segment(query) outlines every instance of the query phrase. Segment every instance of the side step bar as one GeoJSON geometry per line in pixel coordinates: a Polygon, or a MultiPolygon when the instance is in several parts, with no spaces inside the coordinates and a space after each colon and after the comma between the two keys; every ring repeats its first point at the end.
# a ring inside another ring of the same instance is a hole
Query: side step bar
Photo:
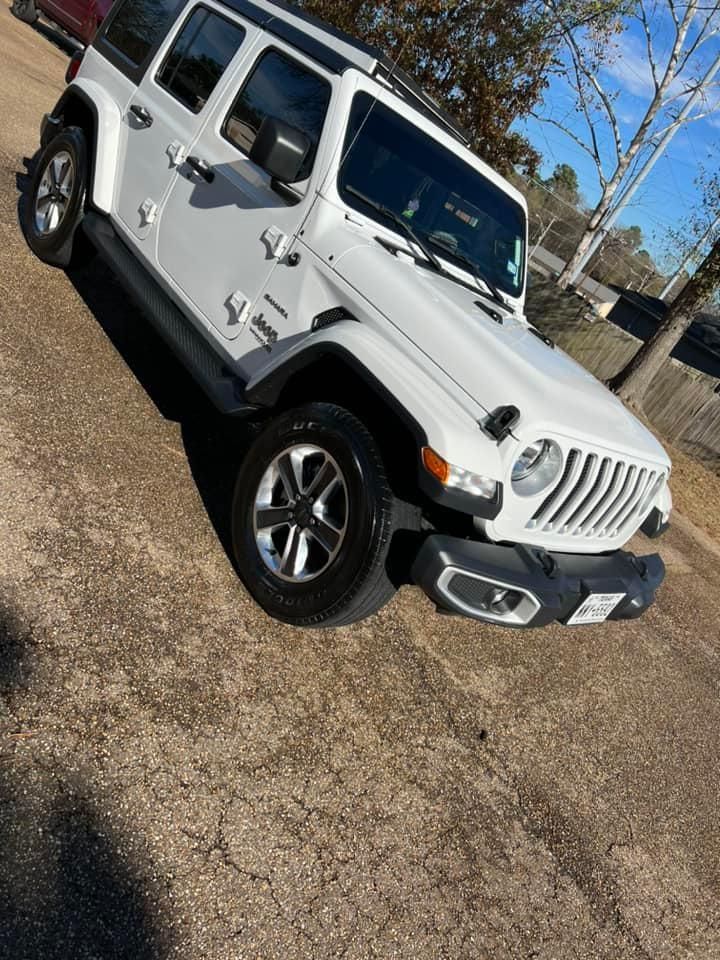
{"type": "Polygon", "coordinates": [[[167,344],[222,414],[240,417],[249,416],[260,408],[247,402],[244,396],[244,382],[229,371],[222,359],[173,302],[120,238],[107,218],[94,212],[87,212],[82,222],[83,229],[100,254],[167,344]]]}

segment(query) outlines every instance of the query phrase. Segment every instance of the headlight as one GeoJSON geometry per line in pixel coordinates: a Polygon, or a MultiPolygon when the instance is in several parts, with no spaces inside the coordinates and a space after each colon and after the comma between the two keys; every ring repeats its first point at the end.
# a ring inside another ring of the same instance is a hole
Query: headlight
{"type": "Polygon", "coordinates": [[[563,467],[563,455],[558,444],[551,440],[541,439],[526,447],[515,462],[512,469],[512,483],[513,489],[519,496],[533,496],[539,493],[552,484],[558,477],[563,467]]]}
{"type": "Polygon", "coordinates": [[[431,448],[425,447],[422,452],[423,463],[427,471],[441,482],[444,486],[487,499],[493,499],[497,490],[497,481],[461,468],[447,462],[431,448]]]}

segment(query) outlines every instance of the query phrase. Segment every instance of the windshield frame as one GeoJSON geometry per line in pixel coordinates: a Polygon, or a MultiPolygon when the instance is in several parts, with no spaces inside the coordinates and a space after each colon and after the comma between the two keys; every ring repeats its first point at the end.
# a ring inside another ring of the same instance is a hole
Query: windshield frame
{"type": "MultiPolygon", "coordinates": [[[[508,284],[509,290],[492,275],[490,280],[510,303],[522,303],[526,290],[529,248],[528,231],[528,218],[526,206],[509,190],[509,186],[497,172],[488,167],[480,158],[415,111],[389,90],[359,83],[355,88],[348,102],[344,127],[341,135],[339,160],[334,180],[338,198],[345,205],[407,241],[407,236],[391,218],[381,213],[346,190],[343,182],[346,162],[350,156],[357,131],[352,135],[350,125],[360,97],[367,97],[372,103],[372,111],[379,107],[393,114],[399,122],[412,126],[417,134],[431,142],[434,147],[449,154],[455,162],[467,168],[468,173],[478,178],[513,208],[518,218],[518,234],[522,247],[519,265],[520,276],[517,287],[508,284]]],[[[432,250],[453,269],[468,275],[478,284],[478,291],[493,300],[491,293],[485,294],[486,283],[482,276],[486,266],[478,259],[476,272],[446,245],[434,241],[432,234],[411,219],[410,224],[424,242],[431,245],[432,250]]]]}

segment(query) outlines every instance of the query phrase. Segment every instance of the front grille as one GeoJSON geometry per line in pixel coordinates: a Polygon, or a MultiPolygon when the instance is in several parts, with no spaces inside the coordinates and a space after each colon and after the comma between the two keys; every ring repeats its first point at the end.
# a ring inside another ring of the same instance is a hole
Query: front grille
{"type": "Polygon", "coordinates": [[[643,517],[655,494],[663,477],[662,472],[623,460],[616,460],[606,455],[571,449],[567,456],[565,468],[559,481],[527,524],[528,530],[538,530],[558,536],[614,539],[624,534],[631,535],[643,517]]]}

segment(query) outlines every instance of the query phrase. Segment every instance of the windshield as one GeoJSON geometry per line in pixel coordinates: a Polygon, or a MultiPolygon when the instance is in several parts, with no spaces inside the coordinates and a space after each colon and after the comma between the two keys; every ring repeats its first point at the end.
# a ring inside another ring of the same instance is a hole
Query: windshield
{"type": "Polygon", "coordinates": [[[431,244],[439,255],[465,269],[472,267],[502,291],[514,297],[522,293],[525,237],[525,216],[522,207],[472,167],[414,125],[366,93],[354,96],[338,184],[341,196],[348,205],[381,222],[387,222],[387,218],[361,199],[358,194],[404,218],[421,239],[431,244]]]}

